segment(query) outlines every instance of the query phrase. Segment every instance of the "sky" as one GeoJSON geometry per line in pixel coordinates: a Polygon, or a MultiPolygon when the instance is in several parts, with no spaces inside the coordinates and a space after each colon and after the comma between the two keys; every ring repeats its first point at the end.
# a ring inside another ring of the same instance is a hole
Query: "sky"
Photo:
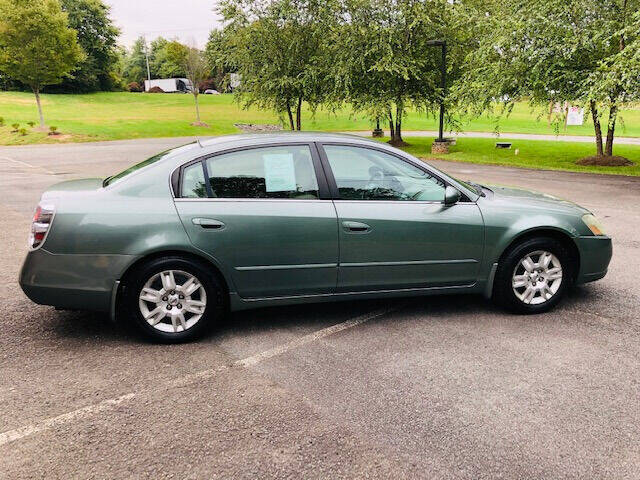
{"type": "Polygon", "coordinates": [[[148,41],[160,36],[168,38],[177,38],[184,43],[191,44],[194,40],[197,47],[203,48],[206,43],[210,30],[218,24],[214,10],[216,0],[103,0],[106,5],[111,5],[111,17],[116,25],[121,29],[119,43],[129,48],[140,35],[145,35],[148,41]]]}

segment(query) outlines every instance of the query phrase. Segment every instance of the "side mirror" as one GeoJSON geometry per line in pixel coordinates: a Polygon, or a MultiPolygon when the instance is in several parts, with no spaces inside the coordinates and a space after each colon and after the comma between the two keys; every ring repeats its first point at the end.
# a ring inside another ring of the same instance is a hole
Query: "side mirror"
{"type": "Polygon", "coordinates": [[[444,206],[450,206],[455,204],[459,201],[461,197],[461,193],[455,188],[451,186],[447,186],[445,190],[444,201],[444,206]]]}

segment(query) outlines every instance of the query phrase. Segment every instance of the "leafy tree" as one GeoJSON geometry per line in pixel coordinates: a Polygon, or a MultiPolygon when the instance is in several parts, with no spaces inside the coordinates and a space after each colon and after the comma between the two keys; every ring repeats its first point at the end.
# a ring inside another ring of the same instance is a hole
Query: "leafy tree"
{"type": "Polygon", "coordinates": [[[209,75],[211,70],[203,52],[192,46],[186,46],[174,40],[167,45],[167,54],[169,59],[174,63],[183,69],[192,86],[192,93],[194,98],[196,113],[196,126],[207,126],[201,122],[198,102],[199,86],[209,75]]]}
{"type": "Polygon", "coordinates": [[[432,40],[452,40],[447,23],[452,5],[443,0],[344,0],[340,7],[339,25],[334,29],[332,41],[336,91],[338,99],[344,98],[350,102],[356,110],[365,111],[373,118],[388,119],[392,145],[403,145],[402,132],[402,120],[406,107],[411,106],[426,113],[434,113],[443,94],[440,87],[441,50],[432,46],[432,40]]]}
{"type": "Polygon", "coordinates": [[[176,41],[171,41],[159,36],[157,39],[151,42],[150,55],[150,68],[155,78],[168,78],[185,77],[186,73],[182,64],[183,60],[181,57],[176,58],[174,54],[177,53],[170,50],[175,47],[176,41]]]}
{"type": "Polygon", "coordinates": [[[142,83],[143,79],[147,78],[147,71],[145,49],[145,40],[143,37],[139,37],[125,56],[123,63],[123,77],[126,83],[136,82],[138,83],[142,83]]]}
{"type": "Polygon", "coordinates": [[[35,95],[39,113],[41,127],[45,128],[45,123],[40,98],[40,93],[43,86],[57,84],[76,67],[77,63],[84,59],[84,54],[78,44],[75,30],[68,27],[67,14],[63,12],[57,0],[44,0],[36,2],[29,0],[0,0],[0,71],[30,87],[35,95]]]}
{"type": "Polygon", "coordinates": [[[487,1],[467,0],[461,14],[472,28],[477,44],[463,61],[464,71],[454,88],[454,95],[459,105],[468,107],[476,113],[489,109],[496,99],[504,99],[507,113],[516,100],[527,99],[536,107],[567,101],[582,103],[589,110],[593,122],[598,156],[612,155],[619,105],[640,98],[640,79],[638,73],[638,61],[640,22],[640,0],[551,0],[487,1]],[[606,142],[604,146],[601,119],[603,110],[608,112],[606,142]]]}
{"type": "Polygon", "coordinates": [[[119,31],[113,24],[110,16],[110,7],[106,5],[100,0],[60,0],[63,11],[67,12],[69,26],[77,31],[78,42],[85,52],[86,57],[72,73],[72,77],[64,79],[57,89],[76,92],[84,92],[100,90],[111,90],[120,84],[121,80],[116,73],[116,65],[118,61],[117,42],[119,31]]]}
{"type": "Polygon", "coordinates": [[[145,47],[145,38],[139,37],[125,57],[123,78],[128,83],[134,82],[143,83],[143,80],[147,78],[147,69],[146,48],[148,48],[149,66],[149,71],[152,78],[164,78],[185,77],[186,75],[181,59],[177,59],[169,52],[169,48],[173,42],[162,37],[159,37],[152,41],[148,47],[145,47]]]}
{"type": "Polygon", "coordinates": [[[223,0],[218,10],[226,23],[223,31],[212,34],[207,49],[209,60],[214,66],[235,71],[240,75],[241,84],[236,90],[240,102],[246,107],[253,105],[274,110],[279,113],[287,115],[291,130],[301,130],[301,117],[303,101],[314,107],[325,98],[328,90],[325,65],[330,60],[328,55],[325,13],[330,2],[319,0],[267,0],[258,2],[246,0],[223,0]]]}

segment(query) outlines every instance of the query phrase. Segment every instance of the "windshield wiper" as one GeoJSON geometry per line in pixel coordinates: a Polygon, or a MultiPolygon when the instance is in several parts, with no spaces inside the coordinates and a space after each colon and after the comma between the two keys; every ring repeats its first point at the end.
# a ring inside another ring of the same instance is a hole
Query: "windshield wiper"
{"type": "Polygon", "coordinates": [[[113,178],[113,176],[109,176],[105,178],[102,183],[102,186],[105,187],[108,185],[109,180],[113,178]]]}

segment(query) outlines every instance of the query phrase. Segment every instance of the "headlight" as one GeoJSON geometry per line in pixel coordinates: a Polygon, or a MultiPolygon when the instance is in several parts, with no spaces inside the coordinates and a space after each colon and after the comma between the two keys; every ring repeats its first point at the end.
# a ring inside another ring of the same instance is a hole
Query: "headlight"
{"type": "Polygon", "coordinates": [[[604,229],[602,225],[598,219],[594,215],[590,214],[587,214],[582,217],[583,221],[593,234],[597,236],[601,236],[605,235],[604,229]]]}

